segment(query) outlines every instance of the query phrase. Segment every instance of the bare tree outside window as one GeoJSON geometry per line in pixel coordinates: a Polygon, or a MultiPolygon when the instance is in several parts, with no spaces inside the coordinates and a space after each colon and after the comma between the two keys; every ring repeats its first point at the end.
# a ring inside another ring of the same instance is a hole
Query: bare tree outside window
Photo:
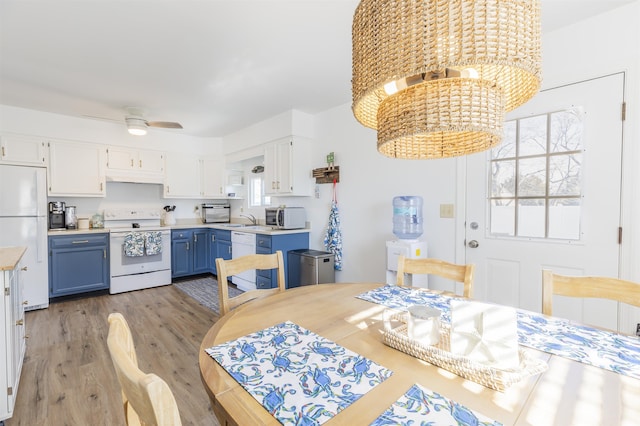
{"type": "Polygon", "coordinates": [[[577,107],[571,109],[509,121],[504,124],[503,143],[492,150],[490,185],[490,234],[496,236],[580,240],[580,227],[582,188],[583,129],[583,108],[577,107]]]}

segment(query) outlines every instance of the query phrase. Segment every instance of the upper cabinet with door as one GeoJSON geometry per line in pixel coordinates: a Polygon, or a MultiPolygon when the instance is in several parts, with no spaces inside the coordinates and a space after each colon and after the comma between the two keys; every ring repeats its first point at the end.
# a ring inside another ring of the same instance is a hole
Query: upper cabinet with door
{"type": "Polygon", "coordinates": [[[188,154],[172,153],[167,154],[166,163],[166,170],[164,184],[164,198],[186,198],[201,199],[226,198],[225,187],[225,175],[224,160],[211,157],[203,158],[196,155],[188,154]]]}
{"type": "Polygon", "coordinates": [[[218,158],[205,158],[201,160],[202,168],[202,174],[201,190],[203,198],[227,198],[226,189],[226,172],[224,159],[218,158]]]}
{"type": "Polygon", "coordinates": [[[123,147],[111,146],[107,148],[107,161],[106,174],[107,180],[114,181],[146,183],[162,183],[164,179],[165,163],[165,154],[159,151],[145,150],[134,150],[123,147]]]}
{"type": "Polygon", "coordinates": [[[167,155],[164,188],[163,194],[165,198],[200,198],[200,183],[201,179],[200,174],[200,158],[196,155],[171,152],[167,155]]]}
{"type": "Polygon", "coordinates": [[[264,173],[265,191],[267,195],[300,196],[311,196],[313,192],[313,184],[311,166],[311,155],[312,151],[311,140],[295,136],[285,138],[271,142],[265,145],[264,158],[264,173]]]}
{"type": "Polygon", "coordinates": [[[0,163],[5,164],[27,165],[46,166],[47,162],[47,154],[46,143],[43,138],[33,136],[7,133],[0,135],[0,163]]]}
{"type": "Polygon", "coordinates": [[[90,143],[55,140],[47,142],[49,153],[48,182],[48,196],[105,197],[105,166],[106,148],[102,145],[90,143]]]}

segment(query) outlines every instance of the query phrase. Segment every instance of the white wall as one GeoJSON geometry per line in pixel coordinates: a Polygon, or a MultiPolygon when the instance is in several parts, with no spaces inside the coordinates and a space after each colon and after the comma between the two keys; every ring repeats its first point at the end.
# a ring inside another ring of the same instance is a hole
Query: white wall
{"type": "MultiPolygon", "coordinates": [[[[429,244],[429,254],[454,262],[454,219],[439,219],[439,207],[441,203],[454,204],[455,198],[456,161],[453,159],[422,161],[388,159],[377,152],[375,131],[366,128],[355,121],[349,105],[345,104],[315,116],[315,132],[312,168],[326,167],[325,158],[329,152],[335,152],[335,165],[340,166],[340,179],[337,196],[342,228],[343,244],[343,271],[336,271],[336,280],[342,282],[385,280],[386,256],[385,241],[395,238],[392,232],[392,198],[398,195],[421,195],[424,199],[424,238],[429,244]]],[[[323,250],[323,238],[328,222],[332,196],[332,184],[320,184],[320,198],[308,197],[274,197],[273,204],[283,204],[307,207],[308,219],[311,223],[310,247],[323,250]]],[[[249,132],[239,132],[242,136],[249,137],[258,144],[289,135],[281,133],[290,129],[281,125],[282,121],[279,116],[271,120],[267,120],[251,127],[249,132]]],[[[309,130],[309,126],[296,126],[297,120],[291,122],[291,128],[309,130]]],[[[237,215],[239,202],[232,202],[232,214],[237,215]]],[[[264,217],[264,211],[251,210],[251,213],[264,217]]],[[[238,141],[238,134],[229,135],[229,140],[238,141]]],[[[245,144],[245,152],[253,152],[250,145],[245,144]]],[[[225,146],[228,140],[225,136],[225,146]]]]}
{"type": "Polygon", "coordinates": [[[640,255],[640,227],[637,220],[640,214],[640,199],[637,188],[640,181],[640,172],[637,165],[640,161],[640,121],[640,0],[630,4],[543,36],[543,88],[549,88],[620,72],[626,72],[625,91],[625,99],[627,103],[627,118],[624,125],[623,164],[623,237],[621,277],[640,282],[640,262],[636,261],[640,255]]]}
{"type": "MultiPolygon", "coordinates": [[[[188,152],[205,155],[222,155],[222,140],[218,138],[201,138],[183,135],[179,131],[150,129],[146,136],[133,136],[128,133],[124,122],[110,122],[101,120],[80,118],[8,106],[0,104],[0,131],[40,136],[46,139],[54,139],[71,140],[152,150],[188,152]]],[[[200,214],[193,208],[205,200],[162,199],[162,185],[145,184],[115,183],[107,182],[106,198],[63,197],[50,199],[50,201],[64,201],[69,205],[76,205],[78,217],[88,217],[106,208],[117,208],[129,205],[159,209],[168,204],[177,206],[175,215],[179,219],[196,219],[200,214]]]]}
{"type": "Polygon", "coordinates": [[[45,137],[46,138],[73,140],[154,150],[189,152],[208,154],[218,154],[222,152],[222,140],[218,138],[201,138],[181,134],[179,130],[170,130],[149,128],[148,134],[144,136],[133,136],[128,133],[123,118],[122,122],[114,122],[103,120],[74,117],[8,106],[0,104],[0,130],[5,131],[45,137]]]}
{"type": "MultiPolygon", "coordinates": [[[[337,165],[341,166],[341,181],[337,188],[343,230],[344,250],[344,270],[337,273],[337,281],[380,281],[384,279],[385,261],[384,245],[386,240],[393,238],[391,220],[392,215],[391,200],[396,195],[422,195],[424,199],[425,233],[423,237],[429,244],[429,255],[451,261],[456,261],[456,250],[464,252],[464,237],[463,220],[439,219],[439,205],[459,202],[464,199],[456,191],[457,168],[465,164],[452,159],[421,161],[387,159],[376,152],[376,132],[362,126],[354,119],[349,105],[343,105],[317,115],[315,123],[315,145],[313,167],[323,167],[326,153],[335,151],[337,165]]],[[[635,183],[640,181],[640,173],[634,165],[640,160],[638,119],[640,99],[640,39],[638,27],[640,20],[639,1],[545,36],[543,40],[543,89],[562,85],[621,71],[626,72],[627,120],[625,124],[625,186],[623,200],[625,237],[621,275],[640,282],[640,263],[631,261],[640,253],[640,227],[631,220],[639,216],[640,202],[633,189],[635,183]]],[[[328,217],[331,195],[331,184],[320,185],[320,198],[283,198],[275,202],[307,207],[312,226],[311,243],[312,248],[322,249],[322,240],[328,217]]],[[[286,135],[277,133],[282,130],[281,120],[267,121],[251,127],[250,132],[252,141],[258,141],[261,135],[268,135],[272,139],[286,135]]],[[[456,213],[465,211],[457,206],[456,213]]]]}
{"type": "MultiPolygon", "coordinates": [[[[424,199],[424,239],[429,243],[429,255],[453,261],[464,237],[463,231],[457,228],[454,219],[440,219],[439,204],[453,204],[461,199],[457,193],[458,162],[454,159],[421,161],[388,159],[377,153],[375,132],[360,125],[354,118],[349,105],[345,104],[313,116],[296,111],[290,111],[224,138],[224,152],[232,157],[242,151],[260,153],[259,144],[285,136],[294,135],[311,137],[315,140],[312,167],[323,167],[326,154],[334,150],[337,164],[341,167],[341,181],[338,185],[338,199],[342,223],[344,246],[344,270],[337,273],[337,281],[383,281],[385,268],[385,241],[392,238],[392,198],[397,195],[421,195],[424,199]]],[[[547,88],[620,71],[628,73],[626,91],[628,106],[625,132],[623,224],[625,231],[622,272],[623,277],[640,282],[640,263],[634,261],[640,254],[640,227],[633,219],[640,217],[640,197],[636,196],[640,173],[635,165],[640,162],[640,127],[638,123],[640,99],[640,38],[638,26],[640,19],[640,1],[545,36],[543,40],[543,87],[547,88]]],[[[94,142],[168,150],[175,146],[205,153],[221,149],[221,140],[184,137],[173,133],[153,130],[143,139],[127,135],[123,124],[80,119],[8,107],[0,105],[0,130],[67,139],[90,140],[94,142]]],[[[162,206],[170,202],[160,199],[160,185],[107,184],[107,199],[77,201],[90,210],[100,207],[102,202],[118,204],[135,201],[162,206]]],[[[321,249],[331,201],[331,184],[322,184],[320,188],[320,198],[280,198],[274,202],[306,206],[312,226],[311,248],[321,249]]],[[[171,204],[178,204],[177,217],[196,217],[193,209],[199,200],[171,200],[171,204]]],[[[243,201],[232,201],[235,217],[243,209],[243,201]]]]}
{"type": "MultiPolygon", "coordinates": [[[[621,249],[620,277],[640,283],[640,264],[637,260],[640,256],[640,198],[638,190],[640,183],[640,171],[638,167],[640,160],[640,0],[630,4],[543,36],[543,68],[544,88],[549,88],[620,72],[625,72],[625,100],[627,105],[626,120],[624,124],[622,206],[621,225],[623,229],[623,241],[621,249]]],[[[640,310],[625,306],[621,312],[620,321],[624,324],[633,324],[640,323],[640,310]]]]}

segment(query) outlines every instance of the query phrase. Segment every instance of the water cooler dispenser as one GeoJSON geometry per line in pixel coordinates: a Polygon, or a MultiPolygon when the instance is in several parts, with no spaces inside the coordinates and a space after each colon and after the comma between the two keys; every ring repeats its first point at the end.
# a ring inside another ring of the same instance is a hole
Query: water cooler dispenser
{"type": "MultiPolygon", "coordinates": [[[[418,240],[423,232],[422,206],[423,202],[422,197],[416,196],[399,196],[393,198],[393,232],[397,239],[391,240],[386,242],[387,255],[386,260],[387,265],[386,278],[387,284],[395,285],[397,278],[397,270],[398,256],[403,255],[407,258],[414,259],[427,258],[427,242],[418,240]]],[[[418,275],[416,276],[407,276],[404,284],[427,288],[428,286],[428,276],[418,275]]]]}

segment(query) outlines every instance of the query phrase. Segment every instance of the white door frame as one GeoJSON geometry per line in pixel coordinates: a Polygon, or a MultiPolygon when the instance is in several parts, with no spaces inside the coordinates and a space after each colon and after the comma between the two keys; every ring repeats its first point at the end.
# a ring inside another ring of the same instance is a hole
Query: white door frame
{"type": "MultiPolygon", "coordinates": [[[[634,278],[635,267],[633,261],[634,246],[640,247],[640,244],[635,244],[631,241],[632,237],[638,233],[634,228],[634,194],[639,191],[634,189],[634,176],[636,175],[633,171],[635,160],[633,155],[635,151],[634,147],[627,146],[627,138],[629,127],[635,125],[629,122],[629,115],[622,125],[622,151],[620,205],[620,222],[623,229],[623,238],[619,254],[618,277],[634,281],[640,281],[640,277],[634,278]]],[[[467,191],[466,185],[467,173],[467,156],[457,157],[456,166],[455,222],[455,258],[457,263],[466,263],[466,207],[467,191]]],[[[567,85],[580,83],[590,80],[604,77],[614,74],[623,74],[623,101],[626,102],[628,98],[628,76],[626,70],[622,70],[577,81],[571,82],[544,89],[546,91],[567,85]]],[[[635,309],[622,305],[619,314],[620,323],[640,322],[640,309],[635,309]]]]}

